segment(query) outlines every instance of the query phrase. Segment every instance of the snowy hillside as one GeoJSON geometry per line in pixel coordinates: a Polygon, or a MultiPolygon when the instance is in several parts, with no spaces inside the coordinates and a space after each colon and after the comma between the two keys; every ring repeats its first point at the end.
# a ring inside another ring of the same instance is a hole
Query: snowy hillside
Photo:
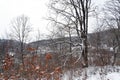
{"type": "Polygon", "coordinates": [[[72,70],[67,72],[62,76],[62,80],[120,80],[120,67],[104,66],[106,67],[91,67],[84,69],[82,69],[75,71],[72,70]]]}

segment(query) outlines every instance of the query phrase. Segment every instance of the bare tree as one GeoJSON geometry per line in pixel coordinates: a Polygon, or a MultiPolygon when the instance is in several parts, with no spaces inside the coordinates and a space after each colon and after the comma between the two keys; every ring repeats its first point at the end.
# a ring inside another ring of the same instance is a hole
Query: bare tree
{"type": "Polygon", "coordinates": [[[54,17],[53,16],[54,20],[52,18],[52,22],[53,20],[55,24],[55,25],[59,25],[61,24],[66,26],[67,25],[69,25],[69,27],[74,27],[74,28],[76,31],[77,35],[79,38],[79,42],[81,42],[82,40],[83,46],[82,53],[84,62],[84,66],[87,67],[88,65],[88,59],[87,55],[88,51],[88,46],[87,48],[88,44],[87,42],[88,28],[88,15],[90,8],[91,0],[51,0],[50,6],[53,12],[54,16],[54,17]],[[69,24],[66,22],[69,21],[70,21],[69,24]],[[56,14],[57,17],[55,17],[56,14]]]}
{"type": "MultiPolygon", "coordinates": [[[[24,49],[25,48],[25,45],[24,44],[27,42],[29,34],[31,30],[31,25],[29,21],[29,18],[26,16],[25,15],[19,16],[16,18],[11,22],[12,30],[11,30],[12,33],[11,33],[12,36],[16,40],[20,42],[19,49],[20,49],[20,53],[22,55],[22,58],[23,58],[23,53],[25,49],[24,49]]],[[[23,59],[22,60],[23,60],[23,59]]]]}
{"type": "MultiPolygon", "coordinates": [[[[40,29],[37,29],[36,36],[35,37],[35,41],[38,41],[38,43],[35,48],[38,50],[39,50],[40,45],[39,41],[40,41],[43,35],[41,34],[40,29]]],[[[37,51],[36,52],[37,54],[37,51]]]]}
{"type": "MultiPolygon", "coordinates": [[[[105,6],[105,16],[106,22],[108,26],[111,30],[111,31],[113,34],[112,33],[113,43],[114,48],[116,45],[118,48],[118,50],[120,50],[120,0],[111,0],[107,1],[107,2],[105,6]]],[[[116,53],[114,56],[114,60],[113,65],[115,63],[116,57],[116,53]]],[[[118,52],[119,51],[116,52],[117,54],[118,52]]]]}

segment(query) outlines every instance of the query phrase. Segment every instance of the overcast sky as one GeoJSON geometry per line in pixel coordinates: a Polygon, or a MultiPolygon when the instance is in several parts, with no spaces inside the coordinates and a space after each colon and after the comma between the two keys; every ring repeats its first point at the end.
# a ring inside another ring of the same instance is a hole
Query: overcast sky
{"type": "Polygon", "coordinates": [[[10,30],[10,23],[12,19],[17,17],[18,16],[22,15],[23,14],[28,16],[29,18],[30,16],[30,21],[34,30],[33,31],[37,30],[39,28],[41,31],[41,33],[45,33],[47,32],[46,28],[47,24],[43,18],[44,17],[46,16],[47,12],[47,5],[46,7],[48,0],[0,0],[0,36],[2,36],[6,35],[5,33],[10,30]]]}
{"type": "MultiPolygon", "coordinates": [[[[47,10],[47,6],[46,6],[49,0],[0,0],[0,37],[2,37],[6,35],[5,33],[10,30],[10,21],[14,18],[23,14],[28,16],[29,18],[30,16],[30,21],[32,25],[33,29],[33,31],[35,31],[39,28],[42,34],[43,33],[48,33],[47,24],[48,22],[47,21],[43,19],[47,14],[48,13],[47,10]]],[[[102,4],[103,4],[105,0],[94,0],[96,5],[102,6],[102,4]]],[[[90,30],[91,32],[91,27],[90,30]]]]}

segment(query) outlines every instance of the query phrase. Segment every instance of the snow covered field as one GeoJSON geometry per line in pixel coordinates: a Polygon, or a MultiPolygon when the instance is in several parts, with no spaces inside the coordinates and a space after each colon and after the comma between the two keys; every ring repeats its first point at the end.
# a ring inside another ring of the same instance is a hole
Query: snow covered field
{"type": "Polygon", "coordinates": [[[82,69],[74,71],[72,70],[67,72],[62,76],[62,80],[120,80],[120,67],[105,66],[106,67],[91,67],[84,69],[82,69]]]}

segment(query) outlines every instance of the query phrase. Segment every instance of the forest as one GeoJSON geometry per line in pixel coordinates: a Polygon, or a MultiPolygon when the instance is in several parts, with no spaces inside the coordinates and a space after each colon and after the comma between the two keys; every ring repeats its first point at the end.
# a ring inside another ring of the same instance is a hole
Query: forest
{"type": "Polygon", "coordinates": [[[99,6],[95,6],[95,4],[91,4],[93,0],[49,0],[48,5],[49,12],[50,16],[46,16],[45,20],[49,21],[49,25],[48,25],[51,29],[49,35],[46,35],[47,38],[43,39],[41,33],[39,29],[36,31],[38,32],[33,35],[31,35],[32,29],[33,29],[30,21],[30,17],[24,14],[16,17],[10,23],[11,27],[10,31],[6,34],[8,39],[0,38],[0,80],[120,80],[120,0],[106,0],[101,10],[100,11],[99,6]],[[89,31],[90,27],[91,28],[93,25],[94,29],[90,34],[89,31]],[[93,22],[91,19],[92,18],[96,19],[93,22]],[[33,42],[31,40],[34,38],[33,42]],[[91,22],[92,21],[92,25],[91,24],[90,26],[91,22]]]}

